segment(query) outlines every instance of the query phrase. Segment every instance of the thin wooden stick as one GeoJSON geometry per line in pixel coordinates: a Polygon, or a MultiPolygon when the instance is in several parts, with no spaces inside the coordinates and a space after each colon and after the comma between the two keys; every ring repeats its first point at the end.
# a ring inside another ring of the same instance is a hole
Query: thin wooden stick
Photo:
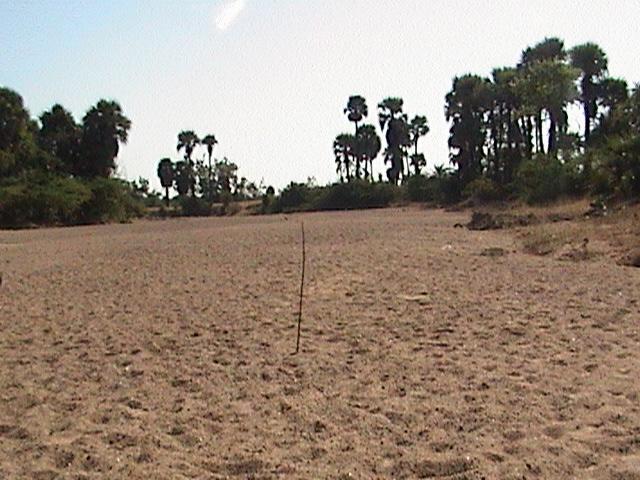
{"type": "Polygon", "coordinates": [[[302,240],[302,270],[300,288],[299,302],[298,323],[297,334],[296,347],[295,354],[299,353],[300,342],[301,328],[302,313],[303,301],[303,293],[305,272],[306,256],[305,237],[304,222],[301,222],[302,240]]]}

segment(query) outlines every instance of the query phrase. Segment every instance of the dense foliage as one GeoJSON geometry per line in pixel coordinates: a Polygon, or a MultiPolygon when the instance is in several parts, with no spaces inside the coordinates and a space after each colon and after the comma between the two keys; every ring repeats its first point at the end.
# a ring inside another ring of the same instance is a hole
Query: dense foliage
{"type": "Polygon", "coordinates": [[[101,100],[87,112],[80,124],[76,122],[72,114],[60,105],[55,105],[37,119],[32,119],[19,94],[7,88],[0,88],[0,227],[21,227],[39,224],[48,225],[124,221],[142,212],[143,203],[154,196],[140,186],[144,183],[129,183],[112,177],[116,168],[115,161],[121,144],[126,143],[131,123],[117,102],[101,100]]]}
{"type": "Polygon", "coordinates": [[[612,195],[620,197],[638,196],[640,159],[638,148],[640,132],[638,119],[640,93],[637,87],[630,95],[625,80],[608,77],[607,71],[608,60],[604,51],[596,44],[588,43],[566,50],[563,41],[557,38],[548,38],[523,51],[517,66],[494,69],[490,78],[467,74],[454,79],[451,91],[446,96],[445,116],[451,123],[449,142],[451,163],[455,166],[462,191],[470,194],[480,188],[491,198],[502,196],[518,196],[531,203],[551,201],[563,195],[585,194],[612,195]],[[574,121],[573,131],[569,107],[577,104],[583,112],[580,121],[574,121]]]}
{"type": "Polygon", "coordinates": [[[213,151],[218,142],[214,134],[209,134],[200,139],[194,131],[186,130],[178,133],[177,153],[183,152],[183,159],[174,162],[169,158],[164,158],[159,161],[156,173],[165,192],[165,205],[170,206],[170,192],[173,188],[178,195],[177,202],[180,215],[191,216],[223,215],[235,211],[231,206],[233,201],[259,198],[264,188],[238,175],[238,166],[227,158],[213,159],[213,151]],[[199,159],[194,160],[193,156],[199,146],[205,148],[205,155],[199,159]]]}
{"type": "MultiPolygon", "coordinates": [[[[410,200],[443,203],[455,202],[467,198],[482,202],[519,198],[531,203],[549,202],[562,196],[591,194],[620,197],[637,197],[640,193],[640,90],[629,91],[625,80],[608,77],[608,56],[597,44],[586,43],[567,50],[561,38],[548,38],[524,50],[517,65],[493,69],[490,77],[468,74],[455,77],[445,99],[445,115],[450,127],[448,143],[452,170],[439,165],[431,175],[425,176],[420,172],[426,165],[426,158],[418,149],[418,140],[429,132],[426,116],[415,116],[410,122],[402,98],[388,97],[378,104],[379,125],[386,142],[383,159],[389,166],[386,172],[388,182],[395,184],[401,181],[410,200]],[[570,117],[570,107],[578,106],[582,112],[579,119],[570,117]]],[[[381,141],[373,125],[359,125],[368,114],[367,102],[361,95],[351,96],[344,111],[355,126],[355,134],[343,133],[337,136],[333,144],[336,170],[342,183],[364,178],[373,181],[373,163],[381,149],[381,141]],[[367,129],[366,141],[361,132],[367,129]]]]}

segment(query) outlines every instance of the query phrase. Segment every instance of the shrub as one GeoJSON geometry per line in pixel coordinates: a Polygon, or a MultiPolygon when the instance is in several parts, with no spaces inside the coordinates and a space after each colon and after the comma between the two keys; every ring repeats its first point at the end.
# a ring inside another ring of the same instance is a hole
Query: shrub
{"type": "Polygon", "coordinates": [[[193,217],[198,216],[207,216],[211,215],[212,211],[211,207],[208,201],[204,199],[185,195],[182,195],[177,198],[177,202],[180,208],[181,215],[193,217]]]}
{"type": "Polygon", "coordinates": [[[503,188],[495,182],[487,177],[481,176],[470,182],[463,190],[463,195],[470,198],[476,202],[482,203],[498,201],[505,198],[505,192],[503,188]]]}
{"type": "Polygon", "coordinates": [[[363,180],[356,180],[346,183],[338,183],[319,189],[320,194],[311,205],[312,209],[317,210],[334,210],[349,209],[378,208],[388,206],[394,201],[400,200],[402,191],[400,187],[386,183],[373,183],[363,180]]]}
{"type": "Polygon", "coordinates": [[[47,225],[76,223],[84,205],[91,197],[91,190],[80,181],[70,178],[56,176],[43,172],[30,172],[23,177],[6,180],[0,188],[0,225],[8,227],[22,227],[34,224],[43,224],[47,225]]]}
{"type": "Polygon", "coordinates": [[[434,201],[439,204],[446,205],[455,203],[460,201],[462,195],[461,188],[461,182],[455,174],[451,173],[443,176],[434,176],[429,179],[432,186],[434,201]]]}
{"type": "Polygon", "coordinates": [[[429,178],[423,175],[415,175],[410,177],[406,183],[407,195],[409,200],[415,202],[425,202],[434,201],[435,197],[434,192],[434,185],[433,178],[429,178]]]}
{"type": "Polygon", "coordinates": [[[142,202],[134,197],[135,195],[129,183],[118,179],[110,178],[97,177],[86,182],[91,192],[91,198],[83,205],[80,217],[80,223],[105,223],[114,221],[121,222],[129,221],[132,217],[139,217],[143,215],[144,209],[142,202]]]}
{"type": "Polygon", "coordinates": [[[518,170],[516,177],[516,189],[519,196],[529,204],[537,204],[550,202],[567,193],[567,177],[565,168],[557,159],[550,157],[539,155],[533,159],[523,162],[518,170]]]}
{"type": "Polygon", "coordinates": [[[305,184],[292,182],[286,187],[282,191],[279,197],[278,206],[283,211],[289,211],[293,210],[304,209],[306,204],[307,208],[312,197],[311,193],[313,188],[305,184]]]}
{"type": "Polygon", "coordinates": [[[118,179],[98,178],[89,181],[38,171],[31,171],[20,177],[16,177],[5,180],[0,186],[0,226],[15,228],[33,225],[68,225],[86,223],[96,223],[112,221],[124,221],[143,214],[143,208],[141,202],[135,198],[128,184],[118,179]]]}
{"type": "Polygon", "coordinates": [[[594,174],[597,180],[592,183],[597,194],[611,194],[627,198],[640,198],[640,136],[632,136],[627,138],[620,137],[609,140],[604,147],[595,152],[594,155],[597,159],[594,174]]]}

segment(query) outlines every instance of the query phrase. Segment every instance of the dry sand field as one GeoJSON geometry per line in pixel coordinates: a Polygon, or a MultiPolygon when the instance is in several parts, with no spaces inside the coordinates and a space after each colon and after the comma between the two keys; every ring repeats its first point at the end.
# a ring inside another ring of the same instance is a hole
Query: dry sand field
{"type": "Polygon", "coordinates": [[[214,219],[187,219],[104,226],[0,233],[0,479],[388,479],[640,479],[640,270],[617,265],[604,255],[574,262],[523,253],[514,231],[470,231],[453,226],[467,221],[469,214],[407,208],[359,212],[214,219]],[[307,241],[307,275],[300,355],[293,356],[300,270],[300,221],[304,219],[307,241]]]}

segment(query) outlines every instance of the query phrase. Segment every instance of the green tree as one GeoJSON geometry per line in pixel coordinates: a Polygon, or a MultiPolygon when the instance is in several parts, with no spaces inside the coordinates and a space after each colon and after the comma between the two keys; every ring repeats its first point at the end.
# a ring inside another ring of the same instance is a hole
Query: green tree
{"type": "Polygon", "coordinates": [[[165,201],[167,206],[169,206],[169,189],[173,186],[175,177],[175,166],[172,161],[168,158],[164,158],[160,160],[157,169],[157,174],[160,180],[162,186],[165,190],[165,201]]]}
{"type": "Polygon", "coordinates": [[[8,88],[0,87],[0,174],[8,175],[14,173],[23,166],[18,165],[19,161],[20,152],[28,138],[30,129],[30,118],[29,113],[25,107],[21,96],[16,92],[8,88]]]}
{"type": "Polygon", "coordinates": [[[373,178],[373,161],[378,155],[381,149],[381,140],[376,131],[375,126],[368,124],[366,124],[359,127],[356,140],[358,147],[358,153],[362,156],[365,171],[364,172],[365,177],[373,178]]]}
{"type": "Polygon", "coordinates": [[[126,144],[131,126],[131,121],[123,114],[121,106],[115,101],[101,100],[89,110],[83,119],[80,153],[74,169],[74,174],[85,177],[108,177],[116,170],[115,159],[119,152],[120,144],[126,144]]]}
{"type": "Polygon", "coordinates": [[[414,152],[411,158],[411,164],[415,170],[415,174],[418,175],[420,171],[420,168],[426,165],[426,160],[423,155],[418,153],[418,143],[420,138],[427,135],[430,130],[426,116],[417,115],[409,122],[409,130],[410,140],[414,148],[414,152]]]}
{"type": "Polygon", "coordinates": [[[457,166],[459,178],[464,185],[472,180],[478,175],[482,173],[482,161],[485,156],[484,148],[486,136],[486,128],[485,115],[490,106],[491,91],[488,79],[470,74],[454,78],[452,89],[446,96],[445,114],[446,120],[452,122],[448,144],[451,151],[450,162],[457,166]]]}
{"type": "Polygon", "coordinates": [[[345,177],[348,182],[351,181],[352,176],[351,168],[356,151],[356,140],[354,135],[346,133],[338,135],[335,139],[333,145],[333,149],[336,165],[336,171],[339,173],[341,181],[344,181],[345,177]]]}
{"type": "MultiPolygon", "coordinates": [[[[356,95],[349,98],[347,106],[344,110],[344,113],[347,114],[349,121],[353,122],[355,126],[355,136],[358,137],[359,124],[363,119],[368,116],[368,107],[365,98],[359,95],[356,95]]],[[[355,177],[360,178],[362,156],[362,152],[359,151],[359,144],[355,143],[354,157],[355,163],[355,177]]],[[[365,171],[367,170],[365,165],[365,171]]]]}
{"type": "Polygon", "coordinates": [[[390,182],[397,183],[401,175],[404,175],[404,159],[406,155],[406,149],[411,143],[407,121],[407,116],[403,111],[403,99],[398,97],[388,97],[378,104],[378,116],[381,129],[385,134],[387,145],[385,162],[390,162],[391,166],[387,171],[387,176],[390,182]]]}
{"type": "Polygon", "coordinates": [[[193,193],[195,189],[195,180],[193,168],[187,160],[177,161],[175,165],[174,176],[175,186],[177,191],[180,196],[184,196],[191,192],[193,193]]]}
{"type": "Polygon", "coordinates": [[[201,143],[206,146],[208,157],[208,179],[207,199],[211,202],[213,198],[213,191],[212,187],[213,183],[212,174],[213,176],[212,163],[212,158],[213,150],[214,146],[218,143],[216,138],[213,134],[209,134],[202,139],[201,143]]]}
{"type": "Polygon", "coordinates": [[[357,136],[358,130],[358,125],[364,118],[368,116],[368,107],[365,98],[359,95],[355,95],[350,97],[348,101],[347,107],[344,109],[344,113],[347,114],[349,120],[355,124],[355,133],[357,136]]]}
{"type": "Polygon", "coordinates": [[[40,120],[41,125],[38,137],[38,141],[41,148],[61,161],[57,168],[62,172],[67,173],[72,173],[75,165],[77,165],[80,152],[80,143],[82,136],[82,130],[81,126],[77,124],[71,113],[58,104],[56,104],[49,110],[42,113],[40,120]]]}
{"type": "MultiPolygon", "coordinates": [[[[566,134],[568,123],[566,107],[578,97],[575,82],[579,74],[576,69],[565,63],[553,60],[547,60],[538,62],[530,66],[521,78],[520,87],[520,94],[526,104],[531,106],[538,112],[547,111],[549,121],[548,142],[548,151],[551,155],[556,153],[558,140],[560,135],[566,134]]],[[[541,152],[545,152],[542,142],[539,146],[541,152]]]]}
{"type": "MultiPolygon", "coordinates": [[[[554,37],[546,38],[532,47],[528,47],[521,53],[521,61],[518,68],[522,76],[526,76],[529,68],[540,62],[557,62],[561,63],[565,61],[567,55],[565,50],[564,43],[561,39],[554,37]]],[[[543,113],[544,107],[534,101],[538,100],[534,95],[530,95],[527,102],[523,106],[526,112],[535,119],[535,141],[536,151],[544,153],[543,138],[543,113]]]]}
{"type": "Polygon", "coordinates": [[[583,105],[584,117],[584,142],[588,145],[593,121],[597,117],[598,95],[599,91],[598,87],[598,83],[604,79],[608,68],[608,60],[605,52],[597,44],[588,42],[575,47],[570,50],[571,65],[580,71],[580,101],[583,105]]]}
{"type": "Polygon", "coordinates": [[[187,130],[185,131],[181,131],[178,135],[177,152],[184,150],[184,159],[190,163],[193,163],[191,158],[196,146],[201,142],[198,137],[192,130],[187,130]]]}
{"type": "Polygon", "coordinates": [[[188,169],[181,167],[181,175],[191,175],[190,181],[182,180],[183,185],[188,183],[190,186],[191,195],[195,197],[195,170],[194,163],[192,160],[192,155],[195,148],[200,142],[200,140],[194,132],[190,130],[182,131],[178,134],[177,152],[184,150],[184,159],[189,167],[188,169]]]}

